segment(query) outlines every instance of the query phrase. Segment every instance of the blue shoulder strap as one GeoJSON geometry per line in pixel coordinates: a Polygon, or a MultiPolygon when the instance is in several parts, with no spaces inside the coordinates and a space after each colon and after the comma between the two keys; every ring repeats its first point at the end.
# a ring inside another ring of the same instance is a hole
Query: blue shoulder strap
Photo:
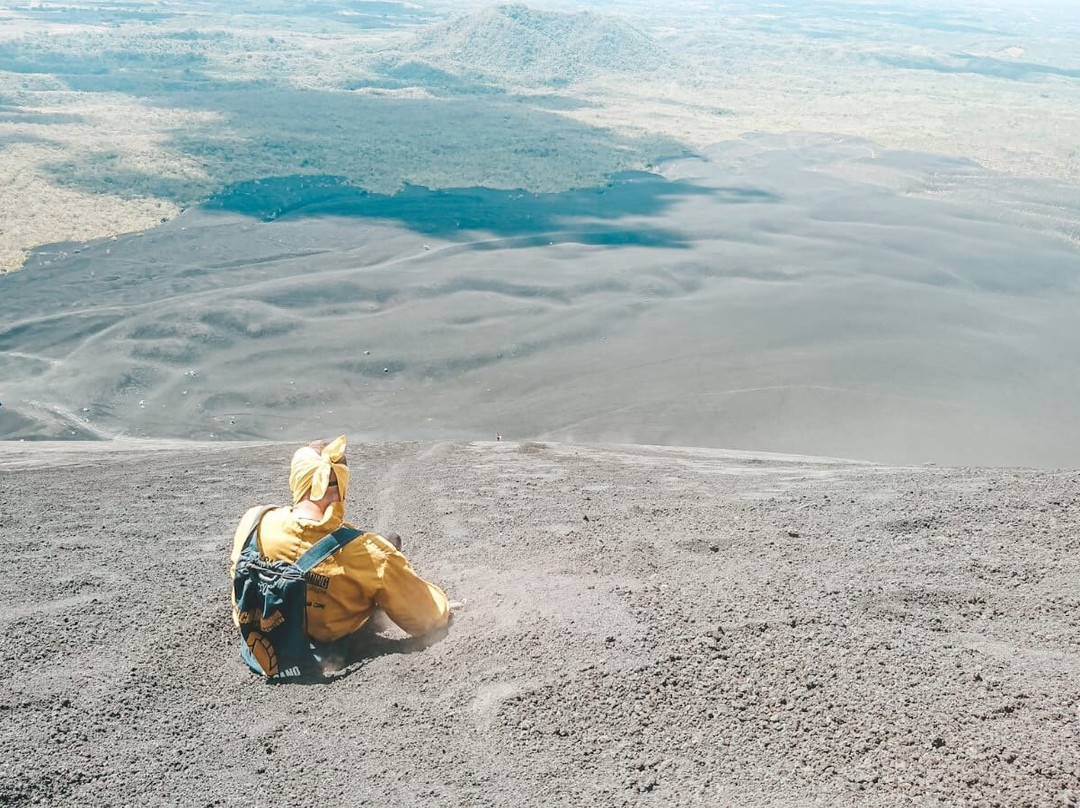
{"type": "Polygon", "coordinates": [[[343,526],[321,539],[309,548],[296,562],[296,566],[302,574],[306,574],[333,553],[342,548],[354,539],[364,534],[364,532],[343,526]]]}
{"type": "MultiPolygon", "coordinates": [[[[258,529],[262,518],[270,511],[276,509],[276,506],[258,506],[258,512],[253,521],[249,532],[242,549],[246,549],[253,541],[257,542],[258,529]]],[[[256,510],[254,508],[250,510],[256,510]]]]}

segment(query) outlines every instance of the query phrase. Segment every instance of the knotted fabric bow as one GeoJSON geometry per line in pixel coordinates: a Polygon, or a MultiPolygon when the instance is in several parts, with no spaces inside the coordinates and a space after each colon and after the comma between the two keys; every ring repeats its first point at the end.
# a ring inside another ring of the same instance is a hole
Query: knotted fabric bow
{"type": "Polygon", "coordinates": [[[310,490],[310,498],[314,501],[320,500],[325,495],[332,473],[336,477],[340,500],[345,501],[349,477],[349,469],[343,462],[346,446],[346,437],[341,435],[329,444],[320,452],[310,447],[303,447],[294,453],[291,463],[289,481],[294,504],[300,501],[310,490]]]}

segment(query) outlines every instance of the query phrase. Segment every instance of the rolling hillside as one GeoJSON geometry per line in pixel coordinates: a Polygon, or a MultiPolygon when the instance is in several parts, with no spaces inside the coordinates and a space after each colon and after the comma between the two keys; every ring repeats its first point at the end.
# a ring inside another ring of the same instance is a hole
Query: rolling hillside
{"type": "Polygon", "coordinates": [[[424,29],[416,39],[416,55],[455,71],[497,77],[505,81],[528,84],[559,84],[570,83],[603,73],[630,74],[655,72],[673,64],[673,57],[644,33],[617,17],[586,12],[572,14],[544,11],[520,5],[503,5],[460,16],[424,29]]]}

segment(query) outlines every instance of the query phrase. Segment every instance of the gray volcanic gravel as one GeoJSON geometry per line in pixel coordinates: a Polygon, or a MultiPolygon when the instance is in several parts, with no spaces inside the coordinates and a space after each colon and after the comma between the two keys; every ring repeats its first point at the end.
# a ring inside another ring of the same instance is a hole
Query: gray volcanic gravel
{"type": "Polygon", "coordinates": [[[820,459],[693,449],[501,443],[351,445],[350,518],[367,528],[400,532],[416,569],[468,603],[445,637],[415,643],[387,625],[369,636],[346,668],[322,684],[268,685],[243,668],[227,607],[226,555],[235,521],[249,504],[283,502],[291,444],[0,444],[0,545],[10,571],[1,584],[0,805],[757,805],[780,806],[1076,805],[1080,791],[1080,559],[1080,472],[882,466],[820,459]]]}

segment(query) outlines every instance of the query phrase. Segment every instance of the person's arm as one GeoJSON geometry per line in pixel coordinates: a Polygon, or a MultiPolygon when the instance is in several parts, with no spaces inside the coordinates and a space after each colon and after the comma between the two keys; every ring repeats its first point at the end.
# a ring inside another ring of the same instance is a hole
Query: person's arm
{"type": "Polygon", "coordinates": [[[380,536],[376,543],[386,556],[380,573],[381,587],[376,597],[376,602],[392,621],[412,636],[418,637],[445,626],[448,621],[450,612],[447,597],[439,587],[424,580],[414,571],[406,557],[380,536]]]}

